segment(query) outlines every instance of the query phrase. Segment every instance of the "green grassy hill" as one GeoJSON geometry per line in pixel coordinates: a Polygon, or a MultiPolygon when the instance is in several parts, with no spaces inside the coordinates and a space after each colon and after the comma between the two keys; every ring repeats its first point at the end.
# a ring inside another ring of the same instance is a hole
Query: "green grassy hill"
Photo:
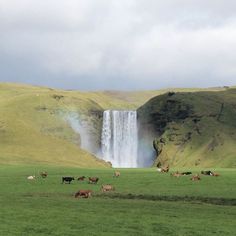
{"type": "Polygon", "coordinates": [[[75,133],[65,120],[63,114],[69,111],[86,109],[86,106],[92,108],[96,106],[87,100],[83,101],[80,98],[68,97],[65,92],[56,91],[49,89],[26,86],[2,84],[0,87],[0,149],[0,163],[38,163],[82,166],[86,167],[99,166],[105,166],[106,164],[96,159],[95,156],[83,150],[79,146],[80,136],[75,133]]]}
{"type": "Polygon", "coordinates": [[[168,163],[172,166],[197,166],[210,167],[214,166],[225,167],[236,167],[236,149],[235,145],[236,141],[236,89],[232,88],[224,91],[213,92],[175,93],[170,92],[152,99],[138,109],[139,120],[141,124],[142,130],[140,130],[140,139],[145,140],[149,140],[149,144],[155,138],[154,145],[158,157],[156,162],[160,162],[165,165],[168,163]]]}
{"type": "MultiPolygon", "coordinates": [[[[67,91],[42,87],[38,87],[20,84],[0,83],[0,163],[45,164],[62,165],[86,167],[102,167],[108,165],[95,157],[99,152],[102,121],[102,112],[106,109],[136,109],[146,103],[149,99],[158,95],[164,94],[169,90],[138,91],[130,92],[108,91],[89,92],[67,91]],[[90,142],[89,153],[83,144],[80,135],[86,135],[79,130],[75,131],[78,120],[87,127],[87,131],[91,139],[90,142]]],[[[211,88],[209,89],[172,89],[173,91],[178,92],[215,91],[225,91],[227,88],[211,88]]],[[[223,131],[227,138],[227,145],[231,146],[232,140],[223,131]]],[[[234,155],[234,149],[230,155],[234,155]]]]}

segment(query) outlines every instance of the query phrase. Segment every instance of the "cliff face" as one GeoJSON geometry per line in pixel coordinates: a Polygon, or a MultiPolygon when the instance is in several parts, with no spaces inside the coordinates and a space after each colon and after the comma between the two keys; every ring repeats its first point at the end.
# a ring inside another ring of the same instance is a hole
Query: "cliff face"
{"type": "Polygon", "coordinates": [[[173,166],[205,166],[236,167],[236,148],[235,144],[236,138],[236,89],[230,89],[220,92],[208,92],[178,93],[170,92],[152,99],[138,109],[139,133],[140,142],[146,144],[141,144],[140,153],[144,149],[153,145],[153,150],[155,150],[155,166],[159,161],[163,164],[167,163],[173,166]]]}

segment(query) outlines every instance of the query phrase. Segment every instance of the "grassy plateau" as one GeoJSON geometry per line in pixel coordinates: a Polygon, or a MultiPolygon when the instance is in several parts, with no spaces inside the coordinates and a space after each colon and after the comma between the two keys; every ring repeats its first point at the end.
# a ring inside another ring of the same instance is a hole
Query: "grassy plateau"
{"type": "MultiPolygon", "coordinates": [[[[0,200],[1,208],[0,235],[38,236],[53,235],[57,236],[88,235],[178,235],[234,235],[235,231],[236,203],[236,174],[235,169],[213,169],[220,173],[220,177],[201,176],[201,181],[192,182],[189,175],[178,178],[172,177],[168,174],[160,173],[153,168],[147,169],[120,169],[121,175],[118,179],[113,177],[114,169],[90,169],[66,167],[9,165],[0,165],[0,200]],[[78,177],[83,175],[100,177],[97,185],[88,184],[87,180],[83,182],[75,181],[70,184],[61,184],[61,176],[68,176],[78,177]],[[80,189],[91,189],[93,193],[92,197],[87,199],[75,199],[73,194],[80,189]],[[115,192],[103,193],[99,190],[102,184],[112,184],[115,188],[115,192]],[[38,172],[47,170],[49,174],[45,180],[38,176],[38,172]],[[30,181],[25,177],[36,174],[36,179],[30,181]]],[[[192,173],[199,173],[200,169],[194,169],[192,173]]]]}

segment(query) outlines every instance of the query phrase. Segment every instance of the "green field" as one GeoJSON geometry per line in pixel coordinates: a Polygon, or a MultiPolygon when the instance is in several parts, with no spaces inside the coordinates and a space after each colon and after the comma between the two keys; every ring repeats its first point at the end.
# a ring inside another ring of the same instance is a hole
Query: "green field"
{"type": "MultiPolygon", "coordinates": [[[[200,182],[191,182],[189,175],[178,178],[171,177],[169,173],[165,174],[159,173],[153,168],[147,169],[120,169],[121,174],[120,178],[112,178],[114,169],[88,169],[65,167],[13,165],[0,165],[0,202],[1,206],[0,217],[0,235],[38,236],[53,235],[63,236],[78,235],[179,235],[235,235],[236,199],[236,169],[212,169],[221,175],[217,177],[203,176],[200,182]],[[75,181],[71,184],[61,184],[61,176],[98,176],[100,179],[97,185],[91,185],[86,182],[75,181]],[[93,189],[93,198],[85,199],[74,199],[73,194],[80,189],[93,189]],[[115,186],[116,190],[112,193],[100,193],[101,184],[110,184],[115,186]],[[41,171],[48,171],[49,175],[45,180],[39,177],[32,181],[25,179],[30,175],[37,175],[41,171]]],[[[192,173],[198,173],[201,169],[194,169],[192,173]]]]}

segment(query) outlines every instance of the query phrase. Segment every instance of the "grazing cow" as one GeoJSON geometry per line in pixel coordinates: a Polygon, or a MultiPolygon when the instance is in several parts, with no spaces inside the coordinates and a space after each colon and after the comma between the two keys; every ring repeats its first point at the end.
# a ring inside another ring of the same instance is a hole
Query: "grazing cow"
{"type": "Polygon", "coordinates": [[[108,184],[106,185],[102,185],[101,190],[103,192],[105,192],[114,191],[115,189],[112,185],[108,184]]]}
{"type": "Polygon", "coordinates": [[[75,196],[75,198],[83,197],[84,198],[89,198],[91,196],[92,192],[91,190],[78,190],[80,191],[76,192],[74,196],[75,196]]]}
{"type": "Polygon", "coordinates": [[[193,173],[191,172],[183,172],[180,174],[185,175],[191,175],[193,173]]]}
{"type": "Polygon", "coordinates": [[[34,180],[35,178],[35,176],[28,176],[27,179],[30,180],[34,180]]]}
{"type": "Polygon", "coordinates": [[[182,176],[182,173],[179,173],[178,171],[176,172],[171,174],[171,176],[175,177],[179,178],[178,177],[182,176]]]}
{"type": "Polygon", "coordinates": [[[167,167],[163,168],[161,168],[161,172],[164,173],[168,173],[169,171],[169,164],[167,167]]]}
{"type": "Polygon", "coordinates": [[[213,172],[209,170],[207,171],[201,171],[201,174],[210,176],[213,175],[213,172]]]}
{"type": "Polygon", "coordinates": [[[120,172],[119,171],[115,171],[114,173],[114,177],[119,177],[120,176],[120,172]]]}
{"type": "Polygon", "coordinates": [[[46,172],[40,172],[40,176],[43,178],[46,178],[48,175],[48,173],[46,172]]]}
{"type": "Polygon", "coordinates": [[[62,177],[62,184],[65,183],[69,183],[70,184],[73,179],[74,181],[74,177],[62,177]]]}
{"type": "Polygon", "coordinates": [[[86,177],[85,176],[81,176],[80,178],[79,176],[77,180],[80,181],[84,181],[86,177]]]}
{"type": "Polygon", "coordinates": [[[98,177],[89,177],[89,183],[92,184],[97,184],[97,183],[99,179],[98,177]]]}
{"type": "Polygon", "coordinates": [[[200,176],[197,174],[193,176],[189,179],[193,181],[197,181],[201,180],[200,176]]]}
{"type": "Polygon", "coordinates": [[[209,170],[210,171],[201,171],[201,174],[211,176],[219,176],[219,174],[217,173],[215,173],[209,170]]]}
{"type": "Polygon", "coordinates": [[[212,176],[216,176],[216,177],[221,175],[217,173],[213,173],[212,176]]]}

